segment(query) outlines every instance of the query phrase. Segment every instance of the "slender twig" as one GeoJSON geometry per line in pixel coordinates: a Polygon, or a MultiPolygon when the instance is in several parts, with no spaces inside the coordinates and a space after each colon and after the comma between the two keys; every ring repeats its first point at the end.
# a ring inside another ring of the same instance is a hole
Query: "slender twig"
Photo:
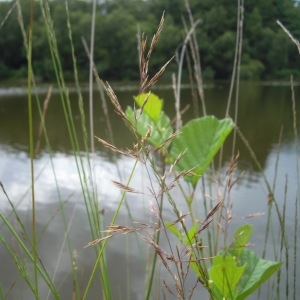
{"type": "Polygon", "coordinates": [[[15,1],[12,6],[9,10],[0,24],[0,31],[1,29],[5,23],[9,16],[11,14],[17,3],[17,1],[15,1]]]}
{"type": "Polygon", "coordinates": [[[294,38],[287,28],[278,20],[277,19],[277,23],[284,31],[289,37],[292,41],[297,47],[299,53],[300,55],[300,44],[298,40],[294,38]]]}

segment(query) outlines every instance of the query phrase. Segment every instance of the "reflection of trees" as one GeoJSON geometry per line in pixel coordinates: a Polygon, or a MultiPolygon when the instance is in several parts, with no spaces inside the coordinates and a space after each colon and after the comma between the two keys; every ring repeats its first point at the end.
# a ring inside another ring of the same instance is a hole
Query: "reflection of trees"
{"type": "MultiPolygon", "coordinates": [[[[292,111],[291,94],[289,85],[283,86],[281,85],[277,86],[265,85],[258,83],[242,82],[240,88],[239,112],[237,124],[240,129],[254,151],[262,167],[264,167],[268,155],[274,144],[278,144],[281,128],[283,128],[283,133],[282,142],[287,142],[293,137],[292,118],[292,111]]],[[[207,109],[208,114],[213,114],[220,118],[224,117],[229,89],[229,85],[221,82],[215,84],[214,88],[205,89],[207,109]]],[[[251,156],[242,140],[238,137],[236,149],[240,154],[239,161],[248,167],[253,164],[251,156]]],[[[225,144],[224,153],[225,158],[230,158],[231,154],[232,136],[230,136],[225,144]]],[[[191,110],[184,118],[185,121],[194,115],[191,110]]],[[[233,104],[232,104],[230,115],[234,116],[233,104]]],[[[189,92],[186,92],[185,97],[190,101],[189,92]]],[[[258,169],[254,165],[254,170],[258,169]]]]}
{"type": "MultiPolygon", "coordinates": [[[[1,121],[0,132],[0,144],[7,145],[26,151],[28,150],[29,137],[28,130],[28,106],[26,96],[16,96],[1,100],[0,105],[0,117],[1,121]]],[[[70,153],[72,149],[65,118],[62,107],[61,101],[57,94],[53,94],[48,107],[46,115],[46,121],[47,133],[52,150],[62,152],[70,153]]],[[[116,144],[121,146],[128,147],[132,145],[132,139],[129,132],[121,119],[113,110],[110,105],[111,119],[115,136],[116,144]]],[[[99,98],[99,94],[95,94],[94,115],[94,119],[95,135],[100,136],[109,141],[110,137],[108,137],[107,128],[105,123],[101,104],[99,98]]],[[[76,95],[71,95],[72,113],[78,139],[81,150],[85,150],[79,109],[76,95]]],[[[34,130],[34,142],[37,142],[38,129],[40,124],[40,118],[37,106],[35,104],[33,108],[34,130]]],[[[124,94],[126,103],[121,104],[125,110],[126,105],[132,104],[132,92],[124,94]]],[[[89,119],[88,111],[89,113],[88,101],[84,101],[85,118],[87,123],[89,119]]],[[[45,140],[42,135],[41,142],[41,147],[45,148],[45,140]]],[[[100,148],[99,144],[95,143],[96,148],[100,148]]],[[[84,95],[84,99],[88,99],[88,95],[84,95]]],[[[42,95],[39,99],[43,99],[42,95]]]]}
{"type": "MultiPolygon", "coordinates": [[[[265,166],[266,160],[273,145],[278,143],[281,129],[283,129],[283,142],[291,137],[292,127],[292,109],[290,87],[288,86],[264,86],[260,84],[243,83],[241,86],[239,109],[238,125],[243,134],[248,141],[261,165],[265,166]]],[[[250,154],[241,139],[237,139],[237,148],[240,152],[240,160],[252,161],[250,154]]]]}
{"type": "MultiPolygon", "coordinates": [[[[241,83],[238,125],[244,135],[249,142],[263,168],[268,155],[274,144],[278,143],[281,127],[283,127],[283,143],[293,138],[290,86],[266,86],[256,83],[241,83]]],[[[28,126],[27,101],[22,96],[1,101],[0,119],[1,117],[0,138],[0,144],[15,146],[19,149],[28,149],[28,126]]],[[[47,132],[53,150],[65,152],[70,152],[71,148],[66,124],[59,98],[54,94],[49,105],[46,117],[47,132]]],[[[205,89],[206,94],[207,112],[223,119],[228,95],[228,83],[216,83],[214,88],[205,89]]],[[[109,104],[115,144],[121,148],[131,147],[133,142],[132,136],[122,121],[113,110],[112,106],[109,104]]],[[[109,141],[100,101],[95,101],[94,113],[95,127],[95,135],[109,141]]],[[[174,115],[174,107],[173,94],[171,90],[162,90],[156,89],[156,93],[165,100],[164,109],[171,119],[174,115]]],[[[75,101],[71,101],[74,120],[80,143],[83,149],[81,122],[76,97],[73,97],[75,101]]],[[[238,137],[236,149],[240,152],[240,162],[246,166],[253,165],[251,157],[243,142],[238,137]]],[[[126,106],[133,104],[132,96],[135,91],[117,91],[121,105],[125,111],[126,106]]],[[[191,98],[189,89],[183,89],[182,94],[182,107],[191,102],[191,98]]],[[[229,136],[224,152],[224,156],[227,160],[231,154],[232,136],[229,136]]],[[[34,111],[35,132],[38,133],[39,117],[37,107],[34,111]]],[[[183,121],[186,122],[195,116],[192,107],[183,117],[183,121]]],[[[88,104],[85,100],[85,111],[88,112],[88,104]]],[[[86,112],[86,121],[89,116],[86,112]]],[[[233,115],[233,109],[230,114],[233,115]]]]}

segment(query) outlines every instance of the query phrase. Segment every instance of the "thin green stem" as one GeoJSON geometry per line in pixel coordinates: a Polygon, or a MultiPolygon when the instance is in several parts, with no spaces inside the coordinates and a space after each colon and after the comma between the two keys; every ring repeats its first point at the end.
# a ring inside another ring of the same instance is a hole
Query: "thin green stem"
{"type": "Polygon", "coordinates": [[[32,0],[30,6],[30,18],[28,52],[28,109],[29,131],[29,143],[30,159],[31,181],[31,189],[32,211],[32,248],[34,264],[34,283],[35,289],[34,287],[35,298],[39,300],[39,286],[38,282],[37,257],[37,251],[36,228],[36,220],[35,197],[34,164],[34,150],[33,131],[33,127],[32,104],[32,85],[31,87],[32,79],[32,47],[33,25],[34,1],[32,0]]]}
{"type": "MultiPolygon", "coordinates": [[[[104,252],[108,239],[104,239],[102,243],[100,251],[99,250],[98,256],[91,274],[87,285],[82,299],[85,300],[87,296],[89,290],[96,271],[96,269],[104,252]]],[[[126,195],[126,191],[123,191],[122,195],[117,208],[115,212],[111,221],[111,224],[114,224],[119,214],[120,209],[124,201],[126,195]]],[[[135,162],[128,179],[127,182],[127,186],[129,185],[131,181],[136,168],[138,163],[138,158],[135,162]]]]}
{"type": "MultiPolygon", "coordinates": [[[[155,251],[152,263],[151,271],[150,276],[148,287],[147,286],[146,300],[148,300],[150,297],[153,284],[153,281],[156,267],[157,257],[158,256],[157,251],[155,251]]],[[[159,213],[158,228],[160,228],[161,224],[162,217],[163,203],[163,193],[161,193],[159,203],[157,203],[159,207],[159,213]]],[[[159,230],[156,236],[156,241],[154,242],[158,245],[159,245],[160,237],[160,230],[159,230]]],[[[162,174],[166,173],[165,172],[165,162],[163,158],[163,163],[162,174]]],[[[163,181],[162,179],[161,186],[162,190],[165,185],[164,179],[163,181]]],[[[152,168],[155,167],[155,164],[152,164],[152,168]]]]}
{"type": "Polygon", "coordinates": [[[293,119],[294,141],[295,145],[296,163],[297,185],[297,190],[295,200],[295,214],[294,221],[295,219],[294,226],[294,250],[293,248],[294,253],[294,257],[293,288],[293,299],[296,299],[296,294],[297,286],[296,288],[297,268],[297,258],[298,228],[298,212],[300,197],[300,171],[299,160],[300,162],[299,155],[299,141],[297,125],[297,114],[295,97],[294,84],[293,77],[292,75],[290,79],[291,85],[292,105],[293,119]]]}
{"type": "MultiPolygon", "coordinates": [[[[97,200],[90,191],[89,182],[89,177],[87,176],[83,160],[78,141],[78,133],[75,127],[68,89],[65,83],[61,62],[54,30],[50,13],[49,5],[47,1],[44,1],[39,3],[41,4],[41,9],[46,26],[51,55],[56,76],[63,110],[73,152],[80,181],[83,196],[87,212],[88,221],[89,221],[92,238],[95,239],[99,237],[100,227],[99,223],[98,204],[97,200]]],[[[76,85],[79,97],[79,105],[84,139],[88,157],[89,171],[91,170],[89,162],[89,157],[87,143],[86,144],[87,136],[85,128],[83,103],[78,82],[75,55],[72,41],[72,37],[68,13],[67,1],[66,0],[67,23],[69,31],[69,36],[71,44],[74,69],[74,73],[76,85]]],[[[104,280],[103,285],[106,297],[106,298],[110,298],[110,291],[107,289],[108,285],[105,258],[103,255],[103,261],[101,262],[102,270],[100,276],[101,280],[104,280]]],[[[98,256],[97,246],[95,247],[96,255],[98,256]]]]}
{"type": "MultiPolygon", "coordinates": [[[[238,6],[237,31],[238,39],[237,52],[238,56],[237,61],[237,70],[236,85],[235,104],[234,115],[234,119],[235,125],[237,125],[238,119],[239,94],[240,82],[240,70],[242,54],[242,49],[243,31],[244,9],[244,1],[242,0],[238,0],[238,6]]],[[[233,158],[235,154],[236,142],[237,131],[236,129],[237,127],[235,126],[233,133],[232,155],[233,158]]]]}
{"type": "MultiPolygon", "coordinates": [[[[15,230],[8,219],[1,213],[0,212],[0,217],[11,233],[14,238],[16,239],[17,243],[21,248],[27,256],[30,261],[34,263],[38,273],[39,273],[46,283],[52,292],[55,298],[56,299],[60,299],[60,297],[50,278],[50,277],[43,265],[42,262],[33,255],[20,236],[15,230]]],[[[9,202],[12,203],[6,192],[2,183],[0,181],[0,186],[6,197],[9,202]]],[[[36,293],[36,287],[33,292],[36,293]]]]}

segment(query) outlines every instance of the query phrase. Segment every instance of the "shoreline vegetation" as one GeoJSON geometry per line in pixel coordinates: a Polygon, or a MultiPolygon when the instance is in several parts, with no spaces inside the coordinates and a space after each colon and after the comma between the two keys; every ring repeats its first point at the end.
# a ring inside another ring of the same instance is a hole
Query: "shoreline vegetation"
{"type": "MultiPolygon", "coordinates": [[[[155,50],[156,56],[151,63],[151,70],[157,70],[164,62],[164,58],[179,54],[180,46],[185,35],[183,20],[188,20],[188,15],[183,0],[150,0],[146,1],[140,0],[112,0],[102,1],[95,6],[94,62],[101,77],[109,81],[124,80],[134,81],[139,79],[136,71],[138,64],[136,57],[137,31],[151,36],[155,31],[162,12],[165,12],[165,24],[161,36],[162,41],[155,50]]],[[[288,80],[291,73],[298,78],[300,60],[296,48],[275,21],[280,20],[297,40],[300,36],[300,6],[296,6],[292,0],[280,1],[270,0],[268,1],[246,1],[244,5],[244,17],[243,40],[240,75],[241,79],[257,80],[280,79],[288,80]]],[[[201,52],[202,74],[205,79],[221,79],[230,80],[231,72],[231,65],[234,60],[237,6],[235,1],[225,0],[220,1],[214,0],[189,0],[194,19],[198,21],[197,30],[197,42],[201,52]]],[[[0,81],[24,79],[27,77],[27,63],[26,54],[23,50],[22,34],[18,22],[18,16],[15,7],[16,1],[0,2],[0,49],[10,49],[10,51],[2,51],[0,59],[0,81]]],[[[89,77],[89,61],[82,43],[83,37],[90,44],[89,32],[92,19],[92,1],[71,0],[68,5],[70,25],[72,29],[73,44],[80,80],[87,81],[89,77]]],[[[41,11],[37,0],[34,11],[35,30],[32,37],[35,45],[33,49],[33,68],[36,79],[47,82],[55,80],[55,74],[48,45],[46,29],[41,11]]],[[[53,25],[53,30],[57,31],[56,41],[61,59],[65,80],[74,81],[71,49],[68,43],[68,27],[65,16],[65,2],[56,0],[49,2],[53,25]]],[[[24,29],[28,34],[30,0],[21,0],[20,4],[23,11],[24,29]]],[[[176,57],[165,71],[167,79],[177,69],[176,57]]],[[[189,74],[184,70],[183,74],[187,80],[189,74]]]]}
{"type": "MultiPolygon", "coordinates": [[[[189,1],[104,1],[98,16],[96,2],[70,1],[43,1],[25,0],[7,4],[15,7],[0,29],[13,39],[6,41],[5,63],[12,62],[10,56],[23,49],[23,56],[14,56],[18,76],[27,74],[29,144],[31,228],[26,228],[4,186],[0,181],[0,187],[11,208],[11,215],[0,212],[2,223],[13,238],[13,243],[0,235],[0,239],[34,298],[41,299],[40,288],[47,286],[49,299],[61,299],[62,284],[55,281],[56,271],[51,275],[40,256],[35,187],[38,183],[35,164],[40,138],[44,138],[57,189],[58,209],[64,224],[63,247],[68,254],[73,286],[69,293],[71,299],[90,299],[92,288],[96,286],[101,299],[116,299],[107,261],[107,244],[121,236],[134,235],[140,244],[148,245],[149,252],[144,257],[145,274],[143,298],[147,300],[168,297],[185,300],[192,299],[198,287],[206,292],[206,298],[214,300],[243,300],[257,292],[257,297],[265,297],[260,288],[268,279],[272,280],[267,290],[268,298],[276,299],[283,295],[296,299],[297,292],[298,230],[298,216],[300,184],[298,171],[298,187],[294,201],[295,209],[293,236],[287,236],[285,217],[286,197],[278,201],[276,190],[276,174],[273,182],[269,182],[260,163],[238,124],[240,78],[258,79],[271,74],[278,76],[288,73],[300,60],[290,40],[275,23],[274,16],[280,18],[291,31],[297,22],[292,17],[299,12],[290,0],[281,5],[276,1],[220,1],[189,1]],[[45,120],[52,91],[50,86],[43,107],[36,91],[39,84],[34,78],[50,79],[55,76],[63,112],[81,189],[81,196],[89,226],[89,241],[81,247],[92,249],[94,264],[92,269],[85,277],[84,285],[76,264],[77,256],[70,233],[68,220],[53,160],[53,154],[45,120]],[[231,230],[233,199],[231,194],[244,172],[236,172],[239,156],[236,140],[241,139],[259,170],[268,196],[268,209],[262,254],[256,254],[251,248],[252,225],[245,223],[231,230]],[[95,141],[110,151],[118,169],[117,156],[126,156],[132,163],[126,178],[117,178],[112,182],[119,191],[117,204],[108,226],[104,226],[103,199],[98,198],[98,186],[94,175],[95,141]],[[206,107],[203,77],[208,78],[232,78],[224,116],[219,119],[206,113],[206,107]],[[108,98],[117,114],[131,134],[132,147],[128,149],[116,148],[107,107],[108,98]],[[110,78],[134,79],[140,82],[131,106],[123,109],[116,93],[109,83],[110,78]],[[163,109],[163,99],[150,91],[165,74],[172,74],[172,85],[174,92],[175,116],[168,116],[163,109]],[[94,135],[93,86],[95,81],[100,94],[108,135],[106,140],[94,135]],[[150,223],[135,222],[131,214],[134,206],[126,200],[130,193],[148,197],[151,217],[150,223]],[[183,78],[189,78],[193,97],[190,106],[194,113],[194,119],[184,124],[181,117],[185,110],[182,106],[181,92],[183,78]],[[73,78],[77,93],[79,114],[76,127],[67,82],[73,78]],[[86,121],[80,81],[89,78],[89,117],[86,121]],[[140,165],[144,170],[146,187],[132,186],[132,179],[140,165]],[[33,128],[33,101],[36,101],[40,117],[40,126],[37,138],[33,128]],[[225,171],[220,167],[224,159],[223,146],[225,142],[231,142],[231,156],[225,171]],[[81,50],[81,33],[94,32],[96,25],[98,34],[91,34],[89,41],[90,49],[85,52],[81,50]],[[12,34],[19,31],[5,27],[15,12],[16,18],[12,24],[21,31],[17,42],[12,34]],[[117,224],[121,208],[126,208],[129,224],[117,224]],[[157,273],[158,264],[164,267],[169,276],[167,281],[157,273]],[[176,201],[176,192],[184,198],[185,209],[181,211],[176,201]],[[268,260],[270,243],[273,248],[275,261],[268,260]],[[172,217],[163,214],[166,204],[171,207],[172,217]],[[256,55],[265,54],[264,48],[271,51],[259,61],[256,55]],[[147,5],[148,10],[141,11],[137,3],[147,5]],[[79,139],[83,141],[84,152],[80,147],[79,139]],[[204,27],[197,31],[201,19],[204,27]],[[103,24],[96,24],[97,15],[103,24]],[[253,47],[256,41],[261,47],[253,47]],[[173,58],[174,48],[178,53],[173,58]],[[191,275],[193,280],[186,284],[191,275]],[[147,32],[148,38],[140,32],[147,32]],[[278,226],[275,233],[272,226],[278,226]],[[292,239],[293,247],[288,246],[292,239]]],[[[296,105],[295,96],[291,94],[296,154],[299,159],[296,105]]],[[[0,296],[4,299],[8,298],[14,283],[7,289],[0,284],[0,296]]],[[[14,68],[2,62],[0,72],[7,74],[14,68]]],[[[130,297],[130,283],[126,292],[130,297]]],[[[291,76],[291,91],[294,84],[291,76]]],[[[296,168],[300,170],[298,158],[296,168]]],[[[125,251],[130,254],[130,246],[125,251]]]]}
{"type": "MultiPolygon", "coordinates": [[[[27,95],[28,91],[27,83],[23,80],[11,80],[8,82],[0,82],[0,95],[6,96],[7,95],[27,95]]],[[[139,82],[135,81],[110,81],[110,84],[115,91],[136,91],[139,86],[139,82]]],[[[255,81],[243,80],[239,83],[244,84],[263,86],[286,86],[290,87],[291,84],[290,81],[284,80],[263,80],[255,81]]],[[[55,94],[59,93],[60,89],[55,83],[51,82],[41,82],[34,91],[34,93],[41,95],[47,94],[50,84],[52,87],[52,93],[55,94]]],[[[204,89],[209,89],[215,87],[221,87],[230,83],[230,80],[207,80],[203,85],[204,89]]],[[[166,80],[166,84],[159,82],[154,86],[152,90],[156,92],[160,90],[172,90],[173,85],[166,80]]],[[[81,82],[81,91],[85,92],[89,91],[90,87],[88,82],[81,82]]],[[[72,82],[68,82],[68,89],[71,93],[76,91],[76,85],[72,82]]],[[[189,89],[193,86],[189,83],[182,83],[181,89],[189,89]]],[[[296,81],[293,85],[295,87],[300,86],[300,82],[296,81]]],[[[98,91],[98,87],[94,85],[93,89],[94,93],[98,91]]]]}

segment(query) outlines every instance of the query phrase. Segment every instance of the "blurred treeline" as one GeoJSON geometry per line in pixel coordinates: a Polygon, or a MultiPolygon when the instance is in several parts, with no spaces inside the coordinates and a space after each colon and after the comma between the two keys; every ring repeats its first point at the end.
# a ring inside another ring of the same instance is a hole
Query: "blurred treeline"
{"type": "MultiPolygon", "coordinates": [[[[185,7],[184,0],[102,0],[97,3],[96,24],[94,57],[98,72],[104,80],[135,80],[139,77],[137,47],[137,35],[138,29],[151,39],[158,25],[163,12],[165,12],[165,25],[160,39],[153,56],[150,71],[154,72],[176,53],[180,48],[185,36],[184,23],[189,26],[189,18],[185,7]]],[[[245,79],[287,79],[291,73],[295,75],[300,74],[300,58],[295,46],[276,23],[277,19],[281,21],[298,40],[300,36],[300,7],[296,7],[293,0],[246,0],[244,11],[243,51],[241,75],[245,79]]],[[[229,0],[189,0],[190,5],[194,20],[201,19],[201,23],[197,26],[196,31],[200,49],[203,73],[206,78],[223,79],[230,78],[234,56],[236,35],[237,1],[229,0]]],[[[0,29],[0,80],[18,79],[27,77],[26,56],[21,33],[16,6],[0,29]]],[[[68,0],[69,12],[73,39],[79,71],[79,76],[84,80],[88,78],[89,62],[82,44],[82,37],[86,38],[88,45],[90,41],[92,6],[92,1],[68,0]]],[[[35,75],[41,79],[49,81],[54,79],[54,75],[44,22],[40,9],[40,4],[38,0],[34,6],[33,49],[33,66],[35,75]]],[[[74,72],[67,24],[65,0],[53,0],[49,2],[61,58],[66,78],[72,80],[74,72]]],[[[21,0],[24,24],[27,31],[29,24],[30,0],[21,0]]],[[[9,2],[0,2],[0,24],[5,18],[14,1],[9,2]]],[[[176,58],[166,70],[169,74],[177,69],[176,58]]]]}

